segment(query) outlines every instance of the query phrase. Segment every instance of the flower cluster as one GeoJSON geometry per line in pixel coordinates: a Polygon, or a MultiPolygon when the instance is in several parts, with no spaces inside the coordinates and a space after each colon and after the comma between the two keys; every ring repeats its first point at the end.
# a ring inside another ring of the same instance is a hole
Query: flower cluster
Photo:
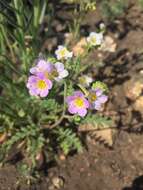
{"type": "MultiPolygon", "coordinates": [[[[53,81],[60,81],[64,78],[68,76],[68,71],[64,68],[64,64],[60,62],[52,63],[43,59],[39,59],[37,62],[36,66],[32,67],[30,70],[31,76],[28,78],[27,87],[29,90],[30,95],[35,96],[46,97],[48,94],[53,85],[53,81]]],[[[57,58],[58,60],[63,59],[71,58],[72,57],[72,53],[68,51],[65,47],[61,46],[59,46],[55,53],[56,53],[57,58]]]]}
{"type": "Polygon", "coordinates": [[[103,93],[106,91],[104,87],[105,87],[105,84],[101,82],[97,81],[97,82],[93,84],[91,89],[88,90],[83,87],[84,86],[79,85],[79,87],[83,90],[81,91],[76,91],[72,96],[68,96],[67,98],[68,110],[71,114],[77,114],[82,117],[84,117],[87,113],[87,109],[101,110],[102,109],[102,105],[108,100],[108,96],[103,93]],[[84,91],[84,93],[81,92],[84,91]]]}
{"type": "MultiPolygon", "coordinates": [[[[67,51],[69,50],[65,47],[60,45],[55,52],[57,61],[47,61],[44,59],[40,59],[38,60],[36,65],[30,69],[30,74],[31,74],[28,79],[27,86],[29,90],[30,95],[35,96],[46,97],[51,89],[53,85],[54,80],[55,81],[59,82],[60,81],[64,78],[68,76],[68,72],[65,68],[65,66],[62,62],[73,57],[73,52],[67,51]]],[[[102,110],[102,106],[108,99],[108,97],[104,93],[107,89],[105,84],[98,81],[94,83],[92,78],[86,75],[82,75],[79,79],[78,82],[79,82],[78,86],[79,86],[81,90],[76,91],[70,96],[66,97],[66,102],[68,106],[68,111],[72,114],[76,114],[82,117],[84,117],[87,113],[88,109],[102,110]],[[92,88],[90,88],[91,83],[92,84],[92,88]]],[[[100,46],[103,40],[103,33],[101,32],[99,33],[91,32],[87,40],[90,46],[100,46]]]]}

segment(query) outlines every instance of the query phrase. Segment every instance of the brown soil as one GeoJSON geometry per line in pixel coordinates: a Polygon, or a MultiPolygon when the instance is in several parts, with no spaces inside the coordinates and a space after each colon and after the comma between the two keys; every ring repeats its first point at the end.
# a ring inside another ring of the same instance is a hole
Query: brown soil
{"type": "MultiPolygon", "coordinates": [[[[25,184],[23,178],[19,176],[19,174],[13,165],[7,165],[0,170],[0,190],[56,190],[53,184],[53,178],[58,177],[62,182],[60,190],[143,190],[143,133],[142,135],[143,127],[143,118],[142,111],[136,110],[134,106],[135,100],[129,99],[127,95],[127,86],[129,86],[131,80],[136,78],[141,79],[143,75],[140,71],[143,70],[143,12],[137,5],[133,3],[122,17],[111,24],[109,24],[107,30],[110,36],[114,37],[117,44],[117,51],[114,53],[105,53],[104,58],[104,67],[97,69],[98,68],[93,69],[93,73],[96,77],[105,81],[110,86],[110,99],[105,110],[105,115],[112,117],[115,121],[118,131],[112,147],[108,148],[101,144],[92,140],[88,136],[87,141],[87,147],[82,154],[77,154],[69,157],[65,160],[58,159],[58,166],[52,167],[48,170],[47,176],[43,176],[40,182],[30,186],[25,184]]],[[[96,24],[102,20],[99,11],[95,13],[93,13],[89,23],[89,14],[85,20],[85,24],[90,25],[89,30],[95,29],[96,24]],[[96,14],[98,19],[94,19],[96,14]]],[[[90,59],[95,59],[95,54],[90,55],[90,59]]]]}

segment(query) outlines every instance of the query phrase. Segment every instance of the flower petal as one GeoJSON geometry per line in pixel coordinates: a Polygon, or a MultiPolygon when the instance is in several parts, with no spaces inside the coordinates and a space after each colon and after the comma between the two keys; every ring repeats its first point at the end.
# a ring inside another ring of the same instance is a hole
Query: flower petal
{"type": "Polygon", "coordinates": [[[84,94],[80,91],[75,91],[74,94],[74,96],[84,97],[84,94]]]}
{"type": "Polygon", "coordinates": [[[103,95],[99,97],[98,100],[100,103],[104,103],[108,100],[108,96],[104,95],[103,95]]]}
{"type": "Polygon", "coordinates": [[[97,101],[95,101],[93,105],[93,108],[96,110],[101,110],[101,103],[97,101]]]}
{"type": "Polygon", "coordinates": [[[95,90],[96,92],[96,96],[98,97],[102,95],[103,91],[102,89],[97,89],[95,90]]]}
{"type": "Polygon", "coordinates": [[[69,96],[66,98],[66,102],[69,103],[75,99],[75,97],[73,96],[69,96]]]}
{"type": "Polygon", "coordinates": [[[30,70],[31,75],[32,74],[35,74],[37,70],[36,67],[32,67],[30,70]]]}
{"type": "Polygon", "coordinates": [[[70,104],[68,108],[68,111],[72,114],[76,114],[77,112],[77,108],[73,105],[75,104],[70,104]]]}
{"type": "Polygon", "coordinates": [[[69,72],[67,70],[63,70],[60,74],[60,78],[64,78],[68,76],[69,72]]]}
{"type": "Polygon", "coordinates": [[[47,88],[50,89],[52,88],[52,84],[51,80],[47,79],[45,79],[46,85],[47,83],[47,88]]]}
{"type": "Polygon", "coordinates": [[[47,96],[49,92],[48,88],[44,89],[46,90],[41,90],[40,93],[41,98],[42,97],[46,97],[47,96]]]}
{"type": "Polygon", "coordinates": [[[56,68],[58,72],[60,72],[64,70],[64,64],[60,62],[56,62],[55,65],[56,68]]]}
{"type": "Polygon", "coordinates": [[[89,103],[87,99],[84,99],[85,107],[88,108],[89,108],[89,103]]]}
{"type": "Polygon", "coordinates": [[[37,96],[37,90],[35,89],[30,89],[29,91],[30,95],[35,96],[37,96]]]}
{"type": "Polygon", "coordinates": [[[81,117],[83,117],[87,114],[87,110],[85,109],[80,109],[79,108],[78,113],[81,117]]]}

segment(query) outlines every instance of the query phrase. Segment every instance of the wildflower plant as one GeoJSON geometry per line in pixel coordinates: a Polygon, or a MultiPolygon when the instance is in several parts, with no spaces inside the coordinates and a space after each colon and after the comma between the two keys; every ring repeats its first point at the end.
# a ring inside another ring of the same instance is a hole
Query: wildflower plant
{"type": "MultiPolygon", "coordinates": [[[[29,175],[32,175],[38,168],[39,163],[48,163],[50,160],[55,158],[55,152],[63,151],[67,156],[72,150],[80,152],[82,149],[82,140],[78,132],[78,128],[81,124],[89,122],[96,122],[103,119],[103,124],[107,119],[96,114],[97,110],[101,110],[108,99],[108,94],[107,86],[103,83],[94,79],[86,74],[86,70],[92,66],[90,64],[85,66],[82,62],[92,49],[100,47],[103,36],[103,32],[89,34],[89,36],[86,41],[85,54],[81,56],[75,56],[70,48],[63,45],[58,46],[53,55],[49,54],[41,55],[38,45],[39,45],[39,41],[36,37],[38,33],[38,28],[42,18],[44,17],[46,1],[39,1],[43,4],[37,4],[38,1],[34,1],[34,19],[28,21],[33,23],[28,25],[25,32],[21,27],[12,28],[12,36],[16,37],[15,34],[18,34],[15,40],[9,36],[9,31],[4,32],[4,27],[0,25],[2,32],[0,36],[4,37],[1,46],[2,46],[0,59],[2,63],[0,66],[0,148],[0,161],[3,163],[9,161],[12,156],[10,152],[14,152],[14,156],[19,152],[22,156],[24,165],[20,168],[28,168],[29,175]],[[30,38],[32,45],[28,44],[28,49],[25,42],[27,34],[30,34],[30,38]],[[7,48],[11,54],[7,56],[7,48]],[[6,43],[6,48],[2,45],[6,43]]],[[[24,7],[21,1],[14,0],[12,5],[8,6],[10,8],[16,9],[15,19],[17,25],[23,26],[27,19],[20,15],[18,8],[19,6],[24,11],[24,7]]],[[[0,14],[0,18],[6,23],[5,18],[0,14]]]]}
{"type": "MultiPolygon", "coordinates": [[[[5,92],[9,93],[7,101],[12,101],[11,106],[4,101],[1,101],[1,112],[0,119],[2,127],[0,132],[7,135],[2,142],[1,151],[6,156],[11,148],[18,142],[17,148],[20,148],[24,153],[25,160],[30,159],[30,166],[28,165],[31,169],[36,168],[39,161],[37,159],[37,155],[41,155],[38,159],[42,156],[46,157],[46,160],[50,160],[48,154],[54,154],[54,149],[63,150],[66,155],[72,150],[76,150],[80,152],[82,149],[82,142],[77,132],[78,126],[88,120],[91,116],[93,121],[95,113],[95,122],[96,124],[97,116],[95,111],[102,110],[103,106],[108,100],[107,91],[107,87],[104,83],[97,81],[85,74],[86,68],[84,71],[82,63],[81,65],[82,58],[85,58],[92,49],[100,47],[102,41],[98,44],[98,35],[94,36],[96,44],[90,42],[91,33],[87,39],[86,55],[77,57],[65,46],[59,46],[52,57],[40,57],[31,63],[31,67],[29,67],[29,71],[23,81],[16,76],[18,80],[14,80],[13,84],[7,85],[7,81],[2,82],[3,94],[0,99],[3,100],[5,92]],[[55,141],[53,147],[53,140],[55,141]]],[[[29,165],[29,160],[25,162],[29,165]]],[[[101,36],[104,34],[99,34],[101,36]]]]}

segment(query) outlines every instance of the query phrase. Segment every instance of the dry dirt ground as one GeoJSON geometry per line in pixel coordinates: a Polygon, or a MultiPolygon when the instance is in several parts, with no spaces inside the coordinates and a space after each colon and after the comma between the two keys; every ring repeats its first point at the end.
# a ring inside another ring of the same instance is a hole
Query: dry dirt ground
{"type": "MultiPolygon", "coordinates": [[[[110,89],[110,99],[105,109],[105,114],[113,118],[115,122],[117,130],[113,145],[110,147],[105,146],[104,143],[100,143],[88,137],[87,140],[87,147],[82,154],[75,154],[70,156],[66,159],[58,160],[58,165],[50,167],[46,176],[43,177],[39,183],[29,186],[24,183],[22,177],[20,177],[14,165],[10,164],[0,169],[0,190],[52,190],[56,189],[67,190],[143,190],[143,121],[143,101],[138,102],[138,107],[135,105],[136,99],[132,98],[128,92],[132,91],[133,85],[137,80],[142,82],[143,74],[142,72],[143,68],[143,12],[134,2],[128,9],[125,14],[113,23],[108,24],[107,30],[108,35],[112,36],[117,44],[117,50],[113,53],[105,53],[104,58],[104,66],[98,69],[92,70],[92,74],[99,79],[101,79],[107,83],[110,89]],[[58,180],[53,182],[55,178],[58,180]]],[[[97,11],[91,15],[88,14],[84,24],[89,24],[89,31],[95,29],[96,24],[102,21],[101,14],[97,11]]],[[[95,59],[94,52],[90,57],[90,59],[95,59]]],[[[138,97],[137,98],[142,97],[142,91],[138,97]]]]}

